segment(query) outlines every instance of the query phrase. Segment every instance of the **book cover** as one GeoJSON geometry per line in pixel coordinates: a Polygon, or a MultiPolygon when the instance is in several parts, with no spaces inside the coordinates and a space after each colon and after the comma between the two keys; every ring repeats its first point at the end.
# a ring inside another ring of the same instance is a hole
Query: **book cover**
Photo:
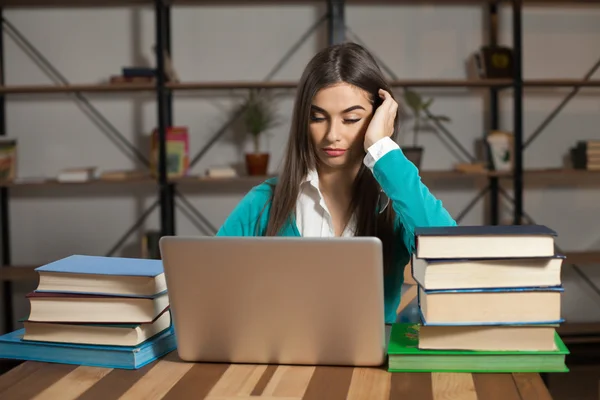
{"type": "Polygon", "coordinates": [[[555,337],[557,350],[549,351],[486,351],[464,350],[431,350],[418,348],[420,324],[412,323],[397,323],[392,325],[388,349],[389,364],[387,369],[391,372],[459,372],[502,373],[527,372],[569,372],[565,362],[565,357],[569,351],[557,333],[555,337]]]}
{"type": "Polygon", "coordinates": [[[176,338],[173,326],[156,335],[137,346],[114,346],[60,343],[50,342],[39,342],[23,340],[24,328],[0,336],[0,358],[20,360],[46,362],[121,369],[138,369],[176,349],[176,338]]]}
{"type": "Polygon", "coordinates": [[[155,277],[164,273],[162,261],[160,260],[131,258],[82,255],[73,255],[34,269],[39,272],[52,272],[78,274],[88,274],[105,275],[126,276],[155,277]]]}
{"type": "Polygon", "coordinates": [[[459,226],[441,227],[416,227],[414,232],[415,236],[503,236],[525,235],[528,236],[549,236],[556,237],[557,233],[553,230],[543,225],[457,225],[459,226]]]}

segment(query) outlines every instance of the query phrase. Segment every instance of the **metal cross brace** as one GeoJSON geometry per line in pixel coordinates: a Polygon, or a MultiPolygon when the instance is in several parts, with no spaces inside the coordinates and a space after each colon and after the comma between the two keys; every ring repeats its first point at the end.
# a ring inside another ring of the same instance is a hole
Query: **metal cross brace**
{"type": "MultiPolygon", "coordinates": [[[[600,297],[600,288],[594,284],[592,280],[584,273],[578,265],[570,263],[575,271],[594,292],[600,297]]],[[[503,188],[499,188],[500,192],[506,199],[512,203],[514,203],[514,200],[503,188]]],[[[524,210],[522,215],[532,224],[536,224],[532,217],[528,215],[524,210]]],[[[560,253],[564,253],[562,249],[555,243],[555,249],[560,253]]]]}
{"type": "MultiPolygon", "coordinates": [[[[571,91],[562,101],[550,114],[536,129],[523,144],[523,149],[526,149],[542,132],[550,123],[580,90],[582,86],[575,86],[571,91]]],[[[586,81],[590,80],[593,75],[600,67],[600,58],[587,73],[584,77],[582,81],[586,81]]]]}
{"type": "MultiPolygon", "coordinates": [[[[277,73],[308,38],[324,21],[326,21],[329,15],[325,14],[306,31],[299,39],[285,54],[281,59],[266,76],[264,79],[265,82],[270,80],[277,73]]],[[[190,161],[190,168],[194,166],[208,151],[223,135],[227,130],[241,115],[245,111],[241,109],[218,130],[190,161]]]]}
{"type": "MultiPolygon", "coordinates": [[[[102,115],[81,92],[73,92],[74,95],[83,109],[106,134],[114,136],[109,138],[115,143],[115,145],[123,150],[122,146],[126,148],[144,165],[148,168],[150,164],[148,160],[135,146],[126,139],[122,133],[102,115]]],[[[32,43],[9,21],[3,17],[2,19],[3,27],[6,32],[24,52],[30,56],[44,71],[51,79],[57,80],[64,85],[69,85],[68,81],[32,43]]],[[[131,158],[131,154],[125,154],[131,158]]]]}
{"type": "Polygon", "coordinates": [[[107,258],[113,256],[116,252],[128,239],[145,221],[154,210],[158,207],[159,201],[155,200],[149,208],[144,211],[144,212],[136,221],[117,241],[106,254],[107,258]]]}

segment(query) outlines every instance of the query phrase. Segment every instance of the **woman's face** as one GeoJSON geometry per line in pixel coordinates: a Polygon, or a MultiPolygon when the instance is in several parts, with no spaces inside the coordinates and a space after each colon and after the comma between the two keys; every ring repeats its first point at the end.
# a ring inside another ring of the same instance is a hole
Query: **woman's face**
{"type": "Polygon", "coordinates": [[[372,115],[372,106],[369,95],[366,91],[346,83],[342,83],[320,90],[313,98],[309,121],[309,131],[317,158],[322,165],[332,168],[352,168],[361,163],[364,156],[364,137],[372,115]]]}

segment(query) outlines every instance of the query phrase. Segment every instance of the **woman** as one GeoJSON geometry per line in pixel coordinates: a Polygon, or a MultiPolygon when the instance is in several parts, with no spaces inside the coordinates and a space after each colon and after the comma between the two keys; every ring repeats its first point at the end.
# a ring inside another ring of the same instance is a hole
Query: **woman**
{"type": "Polygon", "coordinates": [[[441,204],[421,182],[417,169],[404,155],[394,140],[398,106],[384,77],[372,56],[358,44],[347,43],[330,47],[318,53],[308,64],[299,83],[289,138],[282,172],[279,176],[252,189],[235,208],[216,235],[226,236],[317,236],[322,237],[345,236],[376,236],[382,240],[384,256],[385,321],[389,324],[395,321],[404,276],[403,271],[415,247],[414,228],[422,226],[446,226],[457,224],[441,204]]]}

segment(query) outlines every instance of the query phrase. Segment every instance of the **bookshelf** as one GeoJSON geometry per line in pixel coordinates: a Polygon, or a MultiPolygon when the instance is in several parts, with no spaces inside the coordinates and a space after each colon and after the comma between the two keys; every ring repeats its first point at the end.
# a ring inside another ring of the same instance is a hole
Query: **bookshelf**
{"type": "MultiPolygon", "coordinates": [[[[489,15],[488,42],[494,44],[498,29],[493,21],[499,4],[512,5],[513,48],[516,62],[514,79],[395,79],[390,82],[394,88],[448,88],[484,90],[489,94],[490,129],[497,129],[499,121],[498,95],[500,90],[512,90],[514,99],[514,111],[513,131],[515,135],[517,160],[514,170],[509,173],[488,172],[482,173],[468,173],[456,171],[422,171],[422,177],[425,182],[443,186],[464,185],[490,186],[490,222],[495,224],[499,223],[499,187],[513,188],[515,199],[514,223],[520,223],[523,210],[523,192],[526,185],[557,185],[573,187],[600,185],[600,172],[562,169],[528,170],[523,169],[523,108],[521,98],[524,90],[546,90],[554,88],[600,87],[600,80],[554,79],[522,79],[522,6],[528,4],[599,4],[600,0],[579,0],[575,1],[557,0],[392,0],[253,0],[249,1],[181,0],[0,0],[0,11],[5,8],[64,7],[129,7],[136,6],[153,7],[155,16],[156,44],[170,51],[170,5],[266,4],[319,4],[343,10],[344,4],[474,4],[481,5],[489,15]]],[[[294,90],[298,83],[294,81],[205,81],[171,83],[161,78],[152,83],[110,84],[28,85],[5,85],[4,77],[0,75],[0,114],[3,122],[0,126],[0,134],[7,134],[4,126],[5,96],[42,95],[61,93],[109,93],[122,94],[144,92],[157,97],[156,124],[159,130],[161,154],[158,178],[146,177],[118,180],[105,180],[99,179],[84,183],[62,183],[54,181],[0,183],[0,203],[2,267],[0,277],[4,286],[5,326],[9,327],[12,320],[12,303],[10,297],[10,282],[36,278],[31,267],[13,266],[10,258],[9,203],[10,190],[23,188],[36,189],[94,186],[119,185],[125,188],[132,184],[145,185],[156,190],[159,196],[161,230],[163,234],[175,234],[174,218],[175,188],[179,186],[188,190],[207,192],[213,190],[245,190],[263,181],[265,177],[242,177],[230,179],[213,179],[197,176],[192,176],[179,179],[167,179],[165,165],[165,130],[172,122],[172,93],[182,91],[249,89],[257,88],[294,90]]],[[[600,262],[600,251],[567,253],[570,262],[585,264],[600,262]]],[[[329,14],[330,44],[340,39],[335,30],[343,23],[343,11],[329,14]]],[[[162,77],[162,54],[157,54],[156,64],[162,77]]],[[[0,40],[0,62],[4,60],[3,47],[0,40]]]]}

